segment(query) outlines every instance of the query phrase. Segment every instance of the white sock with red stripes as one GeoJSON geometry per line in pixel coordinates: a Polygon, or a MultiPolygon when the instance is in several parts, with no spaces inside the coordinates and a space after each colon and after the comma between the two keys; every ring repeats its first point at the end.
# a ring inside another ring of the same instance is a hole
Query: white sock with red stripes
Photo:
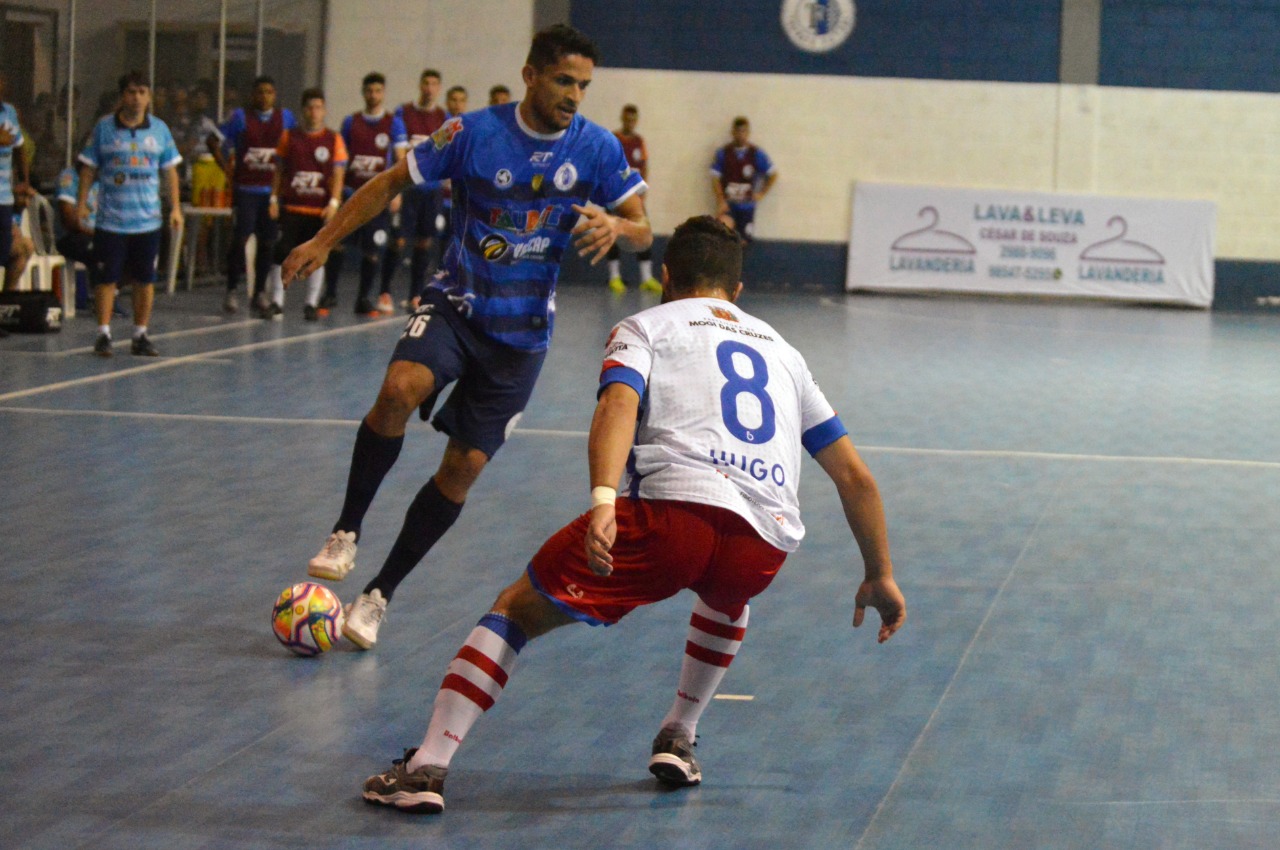
{"type": "Polygon", "coordinates": [[[493,705],[506,683],[518,654],[528,640],[522,629],[505,616],[491,612],[481,619],[449,666],[436,698],[432,715],[424,740],[407,765],[410,771],[425,765],[447,767],[460,744],[476,720],[493,705]]]}
{"type": "Polygon", "coordinates": [[[677,693],[672,706],[662,724],[662,728],[683,730],[690,741],[694,740],[698,720],[715,693],[742,643],[749,616],[749,606],[745,606],[741,615],[736,621],[709,607],[699,599],[694,606],[677,693]]]}

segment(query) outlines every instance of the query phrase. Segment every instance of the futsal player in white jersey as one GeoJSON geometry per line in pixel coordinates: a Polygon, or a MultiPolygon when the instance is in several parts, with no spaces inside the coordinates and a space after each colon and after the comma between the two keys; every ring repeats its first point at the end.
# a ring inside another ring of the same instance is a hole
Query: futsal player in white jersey
{"type": "Polygon", "coordinates": [[[365,800],[423,814],[443,811],[443,785],[451,759],[472,725],[498,698],[526,641],[573,621],[608,626],[641,605],[657,602],[689,587],[697,594],[675,699],[653,743],[649,769],[664,784],[683,787],[701,782],[701,770],[692,753],[697,724],[745,637],[750,599],[765,589],[804,535],[796,500],[803,448],[813,455],[834,483],[864,563],[864,576],[856,592],[853,626],[860,626],[867,606],[880,612],[879,642],[889,639],[906,621],[906,604],[893,576],[882,502],[875,481],[798,353],[769,326],[734,305],[741,290],[742,245],[732,231],[711,216],[691,219],[677,228],[664,254],[663,303],[620,322],[608,341],[588,446],[592,509],[551,537],[472,631],[444,677],[423,743],[364,784],[365,800]],[[620,499],[615,488],[626,469],[627,483],[620,499]]]}

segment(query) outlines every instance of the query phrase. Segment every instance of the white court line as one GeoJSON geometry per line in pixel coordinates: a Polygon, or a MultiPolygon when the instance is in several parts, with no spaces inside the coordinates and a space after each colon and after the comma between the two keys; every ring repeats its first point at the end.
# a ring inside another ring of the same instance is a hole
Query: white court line
{"type": "Polygon", "coordinates": [[[754,695],[725,694],[717,694],[712,698],[717,700],[738,701],[754,701],[754,695]]]}
{"type": "MultiPolygon", "coordinates": [[[[933,449],[886,446],[858,446],[859,453],[911,456],[929,456],[967,458],[1008,458],[1059,461],[1179,465],[1221,466],[1264,469],[1280,469],[1280,462],[1169,456],[1134,456],[1018,451],[933,449]]],[[[322,426],[358,426],[361,420],[230,416],[191,414],[0,406],[0,412],[30,415],[118,418],[128,418],[234,424],[238,423],[322,426]]],[[[588,431],[516,428],[512,435],[566,439],[588,439],[588,431]]],[[[266,342],[221,351],[225,353],[266,346],[266,342]]],[[[272,341],[278,343],[310,338],[305,336],[272,341]]],[[[209,359],[202,355],[192,355],[178,360],[209,359]]],[[[45,391],[64,385],[50,385],[36,390],[45,391]]],[[[2,402],[17,394],[0,395],[2,402]]]]}
{"type": "MultiPolygon", "coordinates": [[[[226,323],[158,334],[148,334],[149,338],[154,341],[189,336],[195,336],[252,326],[262,326],[270,324],[260,319],[253,319],[236,322],[226,323]]],[[[51,357],[64,357],[94,352],[92,345],[58,352],[36,352],[40,355],[51,357]]],[[[113,347],[120,347],[132,341],[127,338],[113,341],[113,347]]]]}
{"type": "Polygon", "coordinates": [[[312,333],[253,343],[172,358],[162,358],[143,365],[11,392],[0,394],[0,402],[23,398],[64,389],[109,381],[142,373],[167,368],[195,361],[211,359],[230,354],[241,353],[327,337],[361,332],[380,327],[389,321],[400,321],[400,317],[391,317],[384,319],[373,320],[366,323],[312,333]]]}

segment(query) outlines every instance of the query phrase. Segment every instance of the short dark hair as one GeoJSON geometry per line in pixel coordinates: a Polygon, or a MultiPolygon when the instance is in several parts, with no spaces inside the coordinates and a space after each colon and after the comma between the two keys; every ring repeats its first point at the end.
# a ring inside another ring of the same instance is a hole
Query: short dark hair
{"type": "Polygon", "coordinates": [[[274,89],[276,86],[276,82],[274,78],[268,75],[260,75],[255,78],[253,82],[253,88],[257,88],[258,86],[266,84],[271,85],[274,89]]]}
{"type": "Polygon", "coordinates": [[[361,85],[362,89],[372,84],[381,84],[385,86],[386,82],[386,79],[384,75],[378,72],[370,72],[363,77],[361,85]]]}
{"type": "Polygon", "coordinates": [[[503,93],[510,94],[510,89],[506,86],[502,84],[498,84],[491,87],[489,91],[489,95],[492,96],[499,93],[503,93]]]}
{"type": "Polygon", "coordinates": [[[685,294],[701,289],[720,289],[731,296],[741,280],[742,264],[742,243],[735,233],[715,217],[704,215],[690,218],[676,228],[665,250],[663,261],[669,276],[669,286],[672,294],[685,294]]]}
{"type": "Polygon", "coordinates": [[[590,38],[580,31],[566,24],[556,24],[537,33],[533,39],[525,63],[537,70],[541,70],[560,61],[565,55],[580,55],[596,64],[600,64],[600,56],[598,48],[590,38]]]}
{"type": "Polygon", "coordinates": [[[427,68],[422,71],[420,75],[420,81],[429,77],[433,77],[438,80],[442,80],[442,75],[438,70],[431,68],[427,68]]]}
{"type": "Polygon", "coordinates": [[[303,90],[300,103],[304,106],[311,100],[318,99],[325,102],[325,95],[323,89],[319,87],[311,87],[303,90]]]}
{"type": "Polygon", "coordinates": [[[446,97],[455,93],[455,92],[459,92],[463,94],[463,95],[467,95],[468,93],[466,88],[460,85],[456,85],[449,88],[446,93],[446,97]]]}
{"type": "Polygon", "coordinates": [[[732,126],[734,128],[745,126],[749,126],[750,124],[749,120],[744,116],[738,116],[733,119],[732,126]]]}
{"type": "Polygon", "coordinates": [[[138,70],[131,70],[119,78],[118,83],[118,90],[119,94],[123,94],[127,88],[133,86],[145,88],[150,88],[150,82],[146,74],[138,70]]]}

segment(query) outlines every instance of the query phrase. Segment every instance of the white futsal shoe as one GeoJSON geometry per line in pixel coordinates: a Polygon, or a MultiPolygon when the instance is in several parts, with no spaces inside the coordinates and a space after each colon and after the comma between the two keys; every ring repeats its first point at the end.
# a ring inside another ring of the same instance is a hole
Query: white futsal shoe
{"type": "Polygon", "coordinates": [[[377,588],[366,594],[362,593],[348,608],[342,630],[342,634],[360,648],[366,650],[370,649],[376,644],[378,631],[384,618],[388,602],[377,588]]]}
{"type": "Polygon", "coordinates": [[[308,562],[308,576],[340,582],[355,566],[355,558],[357,550],[355,532],[335,531],[329,537],[324,546],[316,556],[308,562]]]}

